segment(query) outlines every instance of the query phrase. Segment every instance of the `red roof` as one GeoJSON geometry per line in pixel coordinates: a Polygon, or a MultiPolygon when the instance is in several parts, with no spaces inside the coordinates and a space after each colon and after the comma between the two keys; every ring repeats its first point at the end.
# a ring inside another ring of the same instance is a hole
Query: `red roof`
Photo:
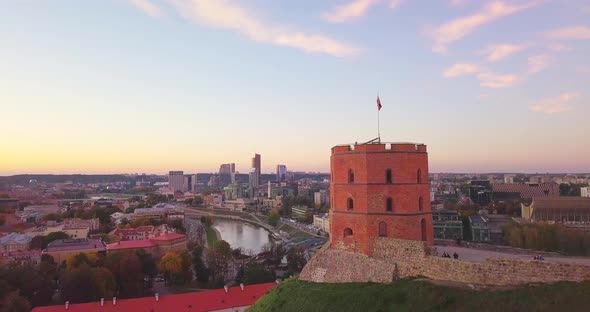
{"type": "Polygon", "coordinates": [[[128,249],[141,248],[150,248],[155,246],[155,245],[152,241],[148,240],[130,240],[128,241],[121,241],[114,243],[109,244],[106,246],[107,250],[107,251],[118,250],[128,249]]]}
{"type": "Polygon", "coordinates": [[[185,237],[186,236],[181,234],[168,232],[169,233],[164,233],[158,236],[156,236],[152,238],[149,239],[151,240],[164,241],[180,239],[182,238],[183,240],[185,237]]]}
{"type": "MultiPolygon", "coordinates": [[[[99,311],[104,312],[127,311],[151,312],[178,311],[188,311],[195,312],[227,309],[252,305],[274,287],[276,283],[261,284],[244,286],[244,291],[237,287],[233,287],[229,288],[227,294],[224,289],[219,289],[206,291],[172,295],[160,296],[159,301],[155,301],[155,297],[149,297],[130,299],[119,299],[114,306],[112,300],[105,300],[104,306],[100,307],[100,302],[76,304],[70,304],[67,312],[78,312],[99,311]]],[[[60,312],[65,311],[65,305],[37,307],[32,310],[34,312],[60,312]]]]}

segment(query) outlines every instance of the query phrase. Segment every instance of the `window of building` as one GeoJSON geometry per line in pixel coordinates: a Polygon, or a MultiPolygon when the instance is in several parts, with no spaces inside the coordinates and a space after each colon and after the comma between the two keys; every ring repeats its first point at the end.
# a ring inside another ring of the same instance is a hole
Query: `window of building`
{"type": "Polygon", "coordinates": [[[386,201],[386,211],[390,212],[393,211],[393,201],[391,197],[388,197],[386,201]]]}
{"type": "Polygon", "coordinates": [[[421,222],[422,241],[426,241],[427,240],[426,227],[426,223],[425,219],[422,219],[421,222]]]}
{"type": "Polygon", "coordinates": [[[354,173],[352,169],[349,169],[348,174],[348,183],[354,183],[354,173]]]}
{"type": "Polygon", "coordinates": [[[379,237],[387,237],[387,224],[384,222],[380,222],[378,227],[379,233],[379,237]]]}
{"type": "Polygon", "coordinates": [[[417,172],[417,183],[422,183],[422,176],[421,169],[418,169],[417,172]]]}
{"type": "Polygon", "coordinates": [[[345,228],[344,231],[344,237],[348,237],[353,235],[353,232],[351,228],[345,228]]]}
{"type": "Polygon", "coordinates": [[[392,182],[392,171],[391,169],[387,169],[386,172],[386,183],[391,184],[392,182]]]}
{"type": "Polygon", "coordinates": [[[354,203],[353,199],[349,197],[347,200],[347,209],[349,210],[353,210],[354,208],[354,203]]]}
{"type": "Polygon", "coordinates": [[[420,212],[421,211],[423,210],[423,199],[420,195],[419,200],[418,207],[420,212]]]}

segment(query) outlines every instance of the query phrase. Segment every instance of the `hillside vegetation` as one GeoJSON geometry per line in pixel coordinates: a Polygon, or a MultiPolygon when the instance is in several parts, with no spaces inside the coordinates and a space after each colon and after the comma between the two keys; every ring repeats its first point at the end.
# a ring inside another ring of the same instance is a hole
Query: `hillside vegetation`
{"type": "Polygon", "coordinates": [[[528,286],[507,290],[483,290],[479,291],[434,285],[426,281],[410,280],[402,280],[392,284],[358,283],[334,284],[316,283],[306,282],[292,279],[282,283],[262,298],[248,310],[254,312],[287,311],[366,311],[491,311],[587,311],[590,304],[590,282],[580,283],[564,282],[550,285],[528,286]]]}

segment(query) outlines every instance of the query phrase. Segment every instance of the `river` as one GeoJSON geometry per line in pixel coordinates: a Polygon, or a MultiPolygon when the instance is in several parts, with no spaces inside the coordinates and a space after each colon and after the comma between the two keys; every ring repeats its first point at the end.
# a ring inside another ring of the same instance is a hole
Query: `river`
{"type": "Polygon", "coordinates": [[[256,253],[260,252],[263,246],[271,241],[270,233],[265,229],[261,227],[253,225],[249,223],[241,221],[216,218],[214,221],[212,226],[220,233],[221,239],[227,241],[232,248],[242,248],[246,253],[249,249],[256,253]]]}

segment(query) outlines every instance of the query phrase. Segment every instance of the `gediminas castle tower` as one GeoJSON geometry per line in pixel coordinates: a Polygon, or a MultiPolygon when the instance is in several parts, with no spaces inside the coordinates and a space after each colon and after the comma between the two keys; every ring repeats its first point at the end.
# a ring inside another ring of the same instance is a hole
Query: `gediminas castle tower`
{"type": "Polygon", "coordinates": [[[375,238],[380,237],[425,241],[429,246],[433,244],[432,218],[429,191],[428,170],[428,157],[426,145],[411,143],[379,143],[373,143],[333,146],[331,157],[331,184],[330,239],[331,247],[365,254],[371,256],[373,252],[373,245],[375,238]]]}

